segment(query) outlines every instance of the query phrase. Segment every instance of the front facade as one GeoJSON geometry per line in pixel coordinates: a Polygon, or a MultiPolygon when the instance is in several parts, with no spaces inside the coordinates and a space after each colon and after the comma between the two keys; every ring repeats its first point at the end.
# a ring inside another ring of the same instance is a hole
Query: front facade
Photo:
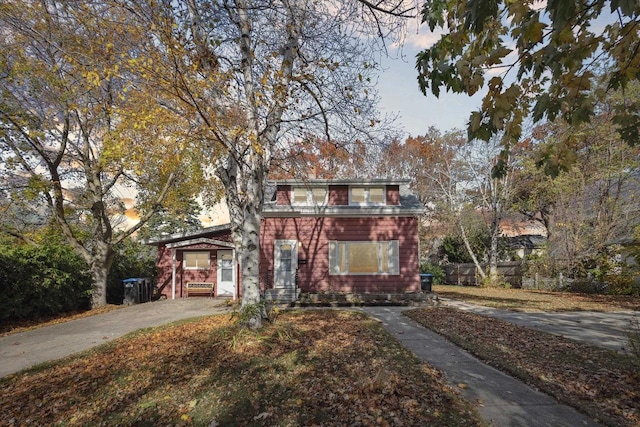
{"type": "MultiPolygon", "coordinates": [[[[268,183],[260,239],[260,280],[262,291],[266,294],[272,291],[333,292],[363,293],[370,292],[418,292],[420,288],[418,250],[418,222],[423,210],[421,203],[407,191],[408,181],[376,180],[312,180],[306,181],[287,180],[268,183]]],[[[240,293],[238,287],[239,271],[231,241],[230,226],[218,226],[188,234],[169,236],[151,243],[158,245],[159,285],[168,284],[163,291],[168,297],[175,298],[187,296],[189,283],[214,283],[213,296],[235,296],[240,293]]]]}

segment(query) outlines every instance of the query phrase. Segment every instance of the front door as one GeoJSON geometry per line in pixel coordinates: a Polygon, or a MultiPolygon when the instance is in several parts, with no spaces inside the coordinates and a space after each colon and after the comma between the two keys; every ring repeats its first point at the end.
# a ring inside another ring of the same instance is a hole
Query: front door
{"type": "Polygon", "coordinates": [[[295,288],[295,276],[298,265],[298,253],[297,255],[298,242],[294,240],[275,240],[274,259],[274,288],[295,288]]]}
{"type": "Polygon", "coordinates": [[[232,250],[217,250],[217,296],[235,296],[235,264],[232,250]]]}

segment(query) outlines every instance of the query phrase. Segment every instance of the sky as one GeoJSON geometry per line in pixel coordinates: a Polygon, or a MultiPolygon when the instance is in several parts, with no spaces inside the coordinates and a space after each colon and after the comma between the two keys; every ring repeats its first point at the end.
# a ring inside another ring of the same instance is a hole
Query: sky
{"type": "Polygon", "coordinates": [[[400,129],[413,136],[424,135],[429,127],[433,126],[443,132],[454,129],[465,129],[471,112],[479,108],[483,95],[479,93],[471,97],[465,94],[453,94],[442,91],[438,99],[428,91],[425,97],[418,87],[417,78],[417,71],[414,64],[417,50],[406,59],[384,60],[385,70],[379,75],[378,89],[380,97],[380,110],[384,113],[399,113],[399,118],[397,122],[400,129]]]}
{"type": "Polygon", "coordinates": [[[380,99],[379,109],[384,113],[398,113],[400,117],[397,122],[398,127],[409,135],[415,136],[424,135],[429,127],[433,126],[443,132],[454,129],[465,129],[470,113],[478,109],[485,91],[481,91],[472,97],[465,94],[457,94],[447,93],[443,90],[438,99],[429,92],[427,96],[423,95],[418,86],[417,78],[418,74],[414,64],[417,53],[428,47],[439,38],[438,34],[430,33],[428,27],[424,24],[417,32],[415,24],[409,26],[405,42],[402,48],[402,53],[392,53],[389,57],[383,58],[381,66],[382,70],[379,75],[378,88],[380,99]]]}

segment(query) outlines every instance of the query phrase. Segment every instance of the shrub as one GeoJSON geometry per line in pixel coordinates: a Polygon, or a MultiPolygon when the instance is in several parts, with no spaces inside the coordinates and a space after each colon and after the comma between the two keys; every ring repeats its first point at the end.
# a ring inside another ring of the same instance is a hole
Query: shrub
{"type": "Polygon", "coordinates": [[[89,308],[91,281],[86,263],[67,245],[52,241],[45,245],[4,244],[0,245],[0,292],[3,296],[0,300],[0,320],[30,318],[89,308]]]}
{"type": "Polygon", "coordinates": [[[433,274],[434,278],[433,284],[442,284],[445,282],[446,276],[445,272],[441,267],[437,265],[427,261],[420,264],[420,272],[423,274],[433,274]]]}

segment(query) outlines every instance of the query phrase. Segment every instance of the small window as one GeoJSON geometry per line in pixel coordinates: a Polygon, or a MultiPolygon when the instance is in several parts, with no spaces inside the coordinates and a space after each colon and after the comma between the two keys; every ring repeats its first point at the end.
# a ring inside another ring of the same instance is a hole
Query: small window
{"type": "Polygon", "coordinates": [[[324,187],[316,187],[312,188],[298,187],[292,189],[292,204],[295,205],[304,206],[325,205],[327,198],[327,189],[324,187]]]}
{"type": "Polygon", "coordinates": [[[369,204],[375,204],[379,205],[381,204],[385,204],[386,200],[385,193],[385,189],[382,187],[372,187],[370,188],[369,189],[369,204]]]}
{"type": "Polygon", "coordinates": [[[351,198],[351,204],[364,204],[366,203],[366,199],[365,188],[363,187],[352,187],[350,192],[351,198]]]}
{"type": "Polygon", "coordinates": [[[385,187],[350,187],[350,205],[386,205],[386,191],[385,187]]]}
{"type": "Polygon", "coordinates": [[[220,261],[220,280],[224,282],[233,282],[233,256],[230,254],[222,254],[220,261]]]}
{"type": "Polygon", "coordinates": [[[326,204],[327,193],[327,189],[325,188],[314,188],[311,190],[312,202],[315,205],[322,205],[326,204]]]}
{"type": "Polygon", "coordinates": [[[305,188],[294,188],[293,191],[293,204],[301,205],[305,205],[307,202],[307,189],[305,188]]]}
{"type": "Polygon", "coordinates": [[[201,270],[210,268],[210,256],[209,252],[184,252],[184,269],[197,269],[201,270]]]}

